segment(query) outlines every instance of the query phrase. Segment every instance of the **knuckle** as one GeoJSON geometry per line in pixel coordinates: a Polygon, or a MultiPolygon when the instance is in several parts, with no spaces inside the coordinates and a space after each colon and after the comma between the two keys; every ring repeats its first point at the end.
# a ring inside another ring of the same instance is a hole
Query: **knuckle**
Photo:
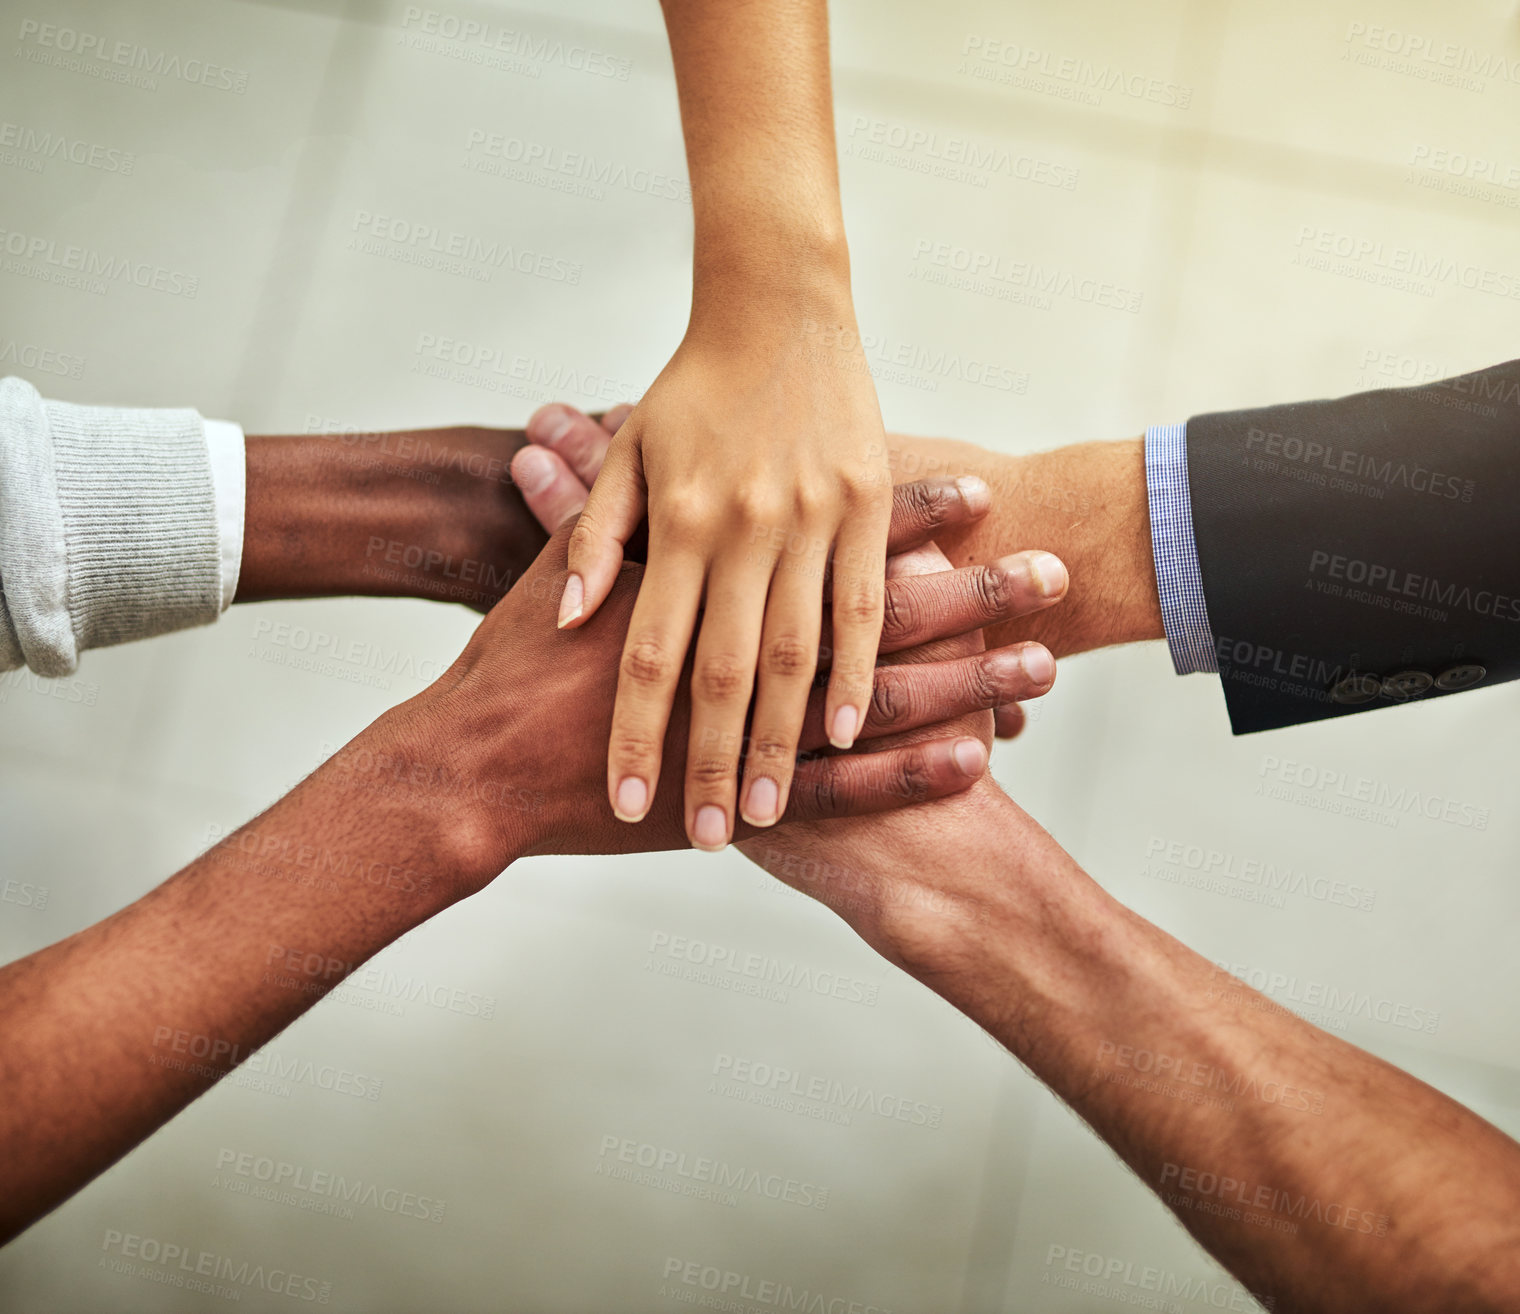
{"type": "Polygon", "coordinates": [[[652,770],[659,761],[662,744],[650,736],[640,732],[620,731],[615,735],[610,755],[623,771],[643,772],[652,770]]]}
{"type": "Polygon", "coordinates": [[[890,668],[877,673],[871,695],[869,716],[876,727],[886,728],[898,725],[906,718],[909,701],[906,690],[901,684],[895,670],[890,668]]]}
{"type": "Polygon", "coordinates": [[[901,522],[898,528],[914,530],[931,528],[941,522],[945,515],[946,497],[943,489],[919,482],[896,486],[893,492],[893,509],[894,521],[901,522]]]}
{"type": "Polygon", "coordinates": [[[624,653],[621,665],[621,676],[633,686],[648,689],[662,687],[674,677],[675,665],[672,655],[657,638],[646,636],[629,643],[624,653]]]}
{"type": "Polygon", "coordinates": [[[905,801],[920,801],[928,796],[931,780],[929,771],[921,756],[914,754],[901,763],[895,774],[894,792],[905,801]]]}
{"type": "Polygon", "coordinates": [[[771,526],[779,523],[785,518],[781,500],[770,490],[749,486],[740,489],[734,494],[732,510],[739,521],[747,527],[758,526],[771,526]]]}
{"type": "Polygon", "coordinates": [[[984,658],[974,663],[968,677],[968,696],[975,706],[982,709],[996,708],[1008,700],[1009,694],[1002,686],[994,670],[984,658]]]}
{"type": "Polygon", "coordinates": [[[594,519],[584,508],[570,532],[567,542],[567,550],[571,560],[581,559],[592,554],[600,541],[600,535],[594,519]]]}
{"type": "Polygon", "coordinates": [[[908,587],[899,585],[894,582],[893,586],[887,588],[884,592],[882,633],[884,637],[904,637],[918,632],[920,620],[920,609],[915,591],[908,587]]]}
{"type": "Polygon", "coordinates": [[[1013,594],[1013,585],[1008,573],[990,566],[982,566],[975,571],[970,582],[976,604],[983,614],[990,617],[1000,616],[1011,603],[1013,594]]]}
{"type": "Polygon", "coordinates": [[[705,787],[720,787],[730,783],[736,778],[736,764],[726,756],[702,755],[689,759],[687,769],[687,778],[692,784],[705,787]]]}
{"type": "Polygon", "coordinates": [[[774,732],[767,732],[753,736],[749,746],[751,764],[763,764],[769,767],[790,766],[795,760],[795,744],[786,742],[774,732]]]}
{"type": "Polygon", "coordinates": [[[722,704],[732,703],[748,696],[751,672],[748,666],[732,655],[723,654],[704,658],[697,665],[693,679],[693,688],[700,701],[722,704]]]}
{"type": "Polygon", "coordinates": [[[818,480],[800,479],[793,490],[793,505],[797,517],[807,524],[822,518],[826,513],[836,509],[838,502],[837,492],[829,485],[818,480]]]}
{"type": "Polygon", "coordinates": [[[860,627],[879,625],[884,613],[884,592],[879,578],[874,579],[864,572],[841,580],[836,588],[835,611],[837,621],[842,620],[847,624],[860,627]]]}
{"type": "Polygon", "coordinates": [[[783,635],[769,640],[762,651],[761,668],[763,674],[790,680],[811,677],[816,667],[816,649],[812,648],[794,635],[783,635]]]}

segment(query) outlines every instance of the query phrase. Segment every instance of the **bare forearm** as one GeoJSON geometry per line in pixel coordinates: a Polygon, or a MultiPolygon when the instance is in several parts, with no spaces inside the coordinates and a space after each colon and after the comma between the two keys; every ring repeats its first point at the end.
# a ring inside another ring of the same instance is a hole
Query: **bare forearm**
{"type": "Polygon", "coordinates": [[[384,718],[295,791],[141,900],[87,930],[0,970],[0,1156],[7,1188],[0,1195],[0,1242],[8,1239],[66,1199],[248,1057],[376,951],[472,889],[440,813],[439,801],[424,790],[396,787],[406,774],[377,768],[377,762],[404,763],[408,739],[391,734],[384,718]]]}
{"type": "Polygon", "coordinates": [[[989,634],[992,643],[1016,637],[1041,641],[1058,657],[1110,645],[1164,637],[1151,542],[1142,441],[1138,439],[1080,444],[1033,455],[1009,456],[953,440],[888,435],[889,458],[895,482],[975,473],[993,489],[992,510],[982,522],[938,541],[956,566],[990,561],[1015,550],[1039,548],[1054,552],[1068,567],[1071,586],[1062,607],[989,634]]]}
{"type": "Polygon", "coordinates": [[[236,600],[345,595],[409,596],[463,602],[483,610],[495,602],[524,571],[546,539],[509,477],[510,458],[526,441],[522,431],[458,427],[429,430],[248,438],[246,446],[247,492],[243,559],[236,600]]]}
{"type": "Polygon", "coordinates": [[[755,313],[753,307],[729,306],[731,296],[774,290],[789,297],[799,285],[848,288],[848,262],[839,196],[830,75],[826,0],[662,0],[675,68],[692,190],[695,225],[694,320],[715,323],[755,313]]]}
{"type": "Polygon", "coordinates": [[[1240,983],[1109,898],[1042,832],[1040,842],[1014,850],[1017,869],[982,872],[981,881],[994,890],[976,961],[930,977],[931,984],[999,1037],[1110,1144],[1195,1236],[1252,1291],[1276,1298],[1276,1308],[1314,1311],[1513,1309],[1520,1290],[1520,1147],[1491,1125],[1417,1079],[1317,1029],[1240,983]]]}

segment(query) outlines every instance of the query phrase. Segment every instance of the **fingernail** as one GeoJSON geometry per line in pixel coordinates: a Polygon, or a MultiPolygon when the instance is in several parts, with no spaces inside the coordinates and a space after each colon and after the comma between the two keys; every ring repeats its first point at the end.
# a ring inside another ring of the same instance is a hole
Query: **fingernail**
{"type": "Polygon", "coordinates": [[[719,851],[727,844],[727,823],[724,810],[714,805],[705,805],[699,809],[694,821],[692,837],[694,844],[699,848],[710,851],[719,851]]]}
{"type": "Polygon", "coordinates": [[[580,617],[583,611],[584,595],[583,583],[579,574],[570,574],[567,578],[559,609],[558,627],[563,628],[580,617]]]}
{"type": "Polygon", "coordinates": [[[619,820],[636,822],[642,819],[648,807],[648,789],[644,781],[636,777],[625,777],[619,784],[616,791],[614,811],[619,820]]]}
{"type": "Polygon", "coordinates": [[[852,747],[859,727],[859,715],[855,707],[845,706],[838,709],[834,716],[829,736],[831,742],[836,748],[845,749],[852,747]]]}
{"type": "Polygon", "coordinates": [[[987,755],[985,747],[979,740],[967,738],[956,741],[952,751],[952,756],[959,770],[967,777],[979,777],[987,766],[987,755]]]}
{"type": "Polygon", "coordinates": [[[1045,597],[1056,597],[1065,593],[1069,580],[1068,573],[1063,563],[1055,556],[1047,552],[1030,553],[1029,566],[1030,574],[1039,592],[1045,597]]]}
{"type": "Polygon", "coordinates": [[[1051,684],[1055,676],[1055,663],[1050,653],[1043,646],[1032,644],[1021,649],[1020,660],[1024,673],[1034,686],[1043,688],[1051,684]]]}
{"type": "Polygon", "coordinates": [[[981,478],[974,476],[962,476],[955,479],[955,484],[964,502],[972,512],[985,512],[990,506],[991,498],[990,488],[981,478]]]}
{"type": "Polygon", "coordinates": [[[767,777],[759,777],[747,782],[744,805],[741,810],[745,820],[752,825],[765,826],[773,824],[777,818],[779,799],[779,789],[775,781],[767,777]]]}
{"type": "Polygon", "coordinates": [[[553,459],[544,451],[536,447],[529,446],[522,449],[514,463],[516,471],[516,481],[523,494],[531,496],[540,493],[552,483],[556,470],[553,459]]]}

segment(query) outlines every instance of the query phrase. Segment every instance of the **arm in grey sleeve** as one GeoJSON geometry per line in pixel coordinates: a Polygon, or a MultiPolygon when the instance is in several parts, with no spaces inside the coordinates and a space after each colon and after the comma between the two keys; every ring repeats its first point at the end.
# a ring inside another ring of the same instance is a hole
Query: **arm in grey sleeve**
{"type": "Polygon", "coordinates": [[[26,665],[42,676],[62,676],[76,669],[81,652],[215,621],[234,593],[243,533],[243,436],[235,425],[204,421],[195,410],[92,407],[45,400],[23,379],[0,379],[0,671],[26,665]]]}

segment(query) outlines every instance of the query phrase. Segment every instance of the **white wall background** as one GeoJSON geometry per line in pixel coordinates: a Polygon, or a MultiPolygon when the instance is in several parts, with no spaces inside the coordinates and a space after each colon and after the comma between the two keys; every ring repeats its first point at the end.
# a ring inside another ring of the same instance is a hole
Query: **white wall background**
{"type": "MultiPolygon", "coordinates": [[[[852,939],[842,926],[730,855],[531,861],[380,956],[390,982],[429,981],[494,999],[489,1019],[355,989],[318,1007],[272,1048],[384,1080],[375,1102],[296,1083],[280,1094],[227,1082],[0,1256],[0,1308],[18,1311],[216,1310],[224,1301],[101,1264],[110,1229],[315,1277],[333,1310],[667,1311],[705,1293],[664,1280],[674,1258],[898,1313],[1111,1310],[1132,1288],[1061,1289],[1052,1245],[1205,1279],[1216,1303],[1235,1287],[1096,1140],[982,1034],[852,939]],[[597,1175],[607,1134],[778,1172],[829,1188],[822,1212],[747,1195],[728,1207],[597,1175]],[[776,1003],[651,970],[659,931],[855,976],[880,990],[872,1007],[796,992],[776,1003]],[[725,1053],[939,1106],[937,1130],[856,1112],[846,1124],[726,1098],[708,1089],[725,1053]],[[230,1150],[444,1201],[436,1224],[360,1204],[348,1219],[235,1192],[216,1169],[230,1150]]],[[[1025,452],[1221,408],[1353,391],[1514,357],[1519,304],[1436,275],[1402,288],[1377,281],[1398,249],[1520,280],[1520,71],[1520,10],[1513,0],[1181,0],[995,4],[972,0],[835,0],[838,119],[860,318],[885,359],[905,344],[1001,365],[1021,381],[1007,392],[924,369],[882,370],[887,424],[1025,452]],[[1143,294],[1137,314],[1058,295],[1035,306],[923,281],[922,242],[1027,260],[1143,294]],[[1186,107],[1111,92],[1072,96],[1063,60],[1171,84],[1186,107]],[[955,137],[1015,163],[942,177],[923,172],[955,137]],[[1430,61],[1391,54],[1414,38],[1456,46],[1477,72],[1443,84],[1430,61]],[[1438,149],[1494,161],[1511,186],[1424,168],[1438,149]],[[1319,231],[1382,250],[1320,269],[1301,259],[1319,231]],[[874,122],[938,135],[938,145],[869,157],[874,122]],[[997,40],[1047,57],[1023,72],[965,57],[997,40]],[[1017,175],[1072,176],[1070,190],[1017,175]]],[[[655,0],[528,0],[517,8],[449,0],[443,18],[595,47],[629,70],[626,79],[581,71],[532,50],[486,65],[390,0],[5,0],[0,5],[0,120],[133,154],[131,173],[0,153],[0,227],[194,274],[194,299],[116,284],[102,295],[38,282],[14,256],[0,270],[0,367],[70,401],[192,405],[261,433],[469,421],[519,425],[540,401],[637,395],[677,344],[689,291],[689,209],[625,185],[582,197],[478,171],[472,130],[682,177],[684,170],[671,74],[655,0]],[[506,242],[582,267],[578,285],[498,269],[483,282],[348,248],[360,210],[506,242]],[[27,19],[226,66],[244,90],[101,82],[25,33],[27,19]],[[498,392],[470,373],[420,373],[422,334],[488,345],[529,361],[530,381],[498,392]],[[16,365],[37,348],[80,359],[67,378],[16,365]]],[[[1326,1024],[1520,1132],[1514,723],[1516,687],[1233,741],[1215,680],[1174,678],[1161,645],[1073,659],[1022,740],[994,756],[995,774],[1116,894],[1209,956],[1439,1016],[1430,1031],[1333,1013],[1326,1024]],[[1176,840],[1373,888],[1370,912],[1292,894],[1275,907],[1160,880],[1147,865],[1155,841],[1176,840]],[[1486,831],[1403,815],[1378,825],[1325,811],[1333,786],[1268,799],[1257,791],[1276,759],[1435,794],[1489,813],[1486,831]]],[[[91,655],[67,682],[0,678],[0,878],[0,953],[9,960],[75,931],[139,895],[276,796],[420,679],[297,670],[257,625],[272,618],[363,642],[415,669],[453,658],[474,615],[440,605],[363,600],[237,607],[215,628],[91,655]]],[[[258,1311],[292,1304],[254,1283],[238,1303],[258,1311]]]]}

